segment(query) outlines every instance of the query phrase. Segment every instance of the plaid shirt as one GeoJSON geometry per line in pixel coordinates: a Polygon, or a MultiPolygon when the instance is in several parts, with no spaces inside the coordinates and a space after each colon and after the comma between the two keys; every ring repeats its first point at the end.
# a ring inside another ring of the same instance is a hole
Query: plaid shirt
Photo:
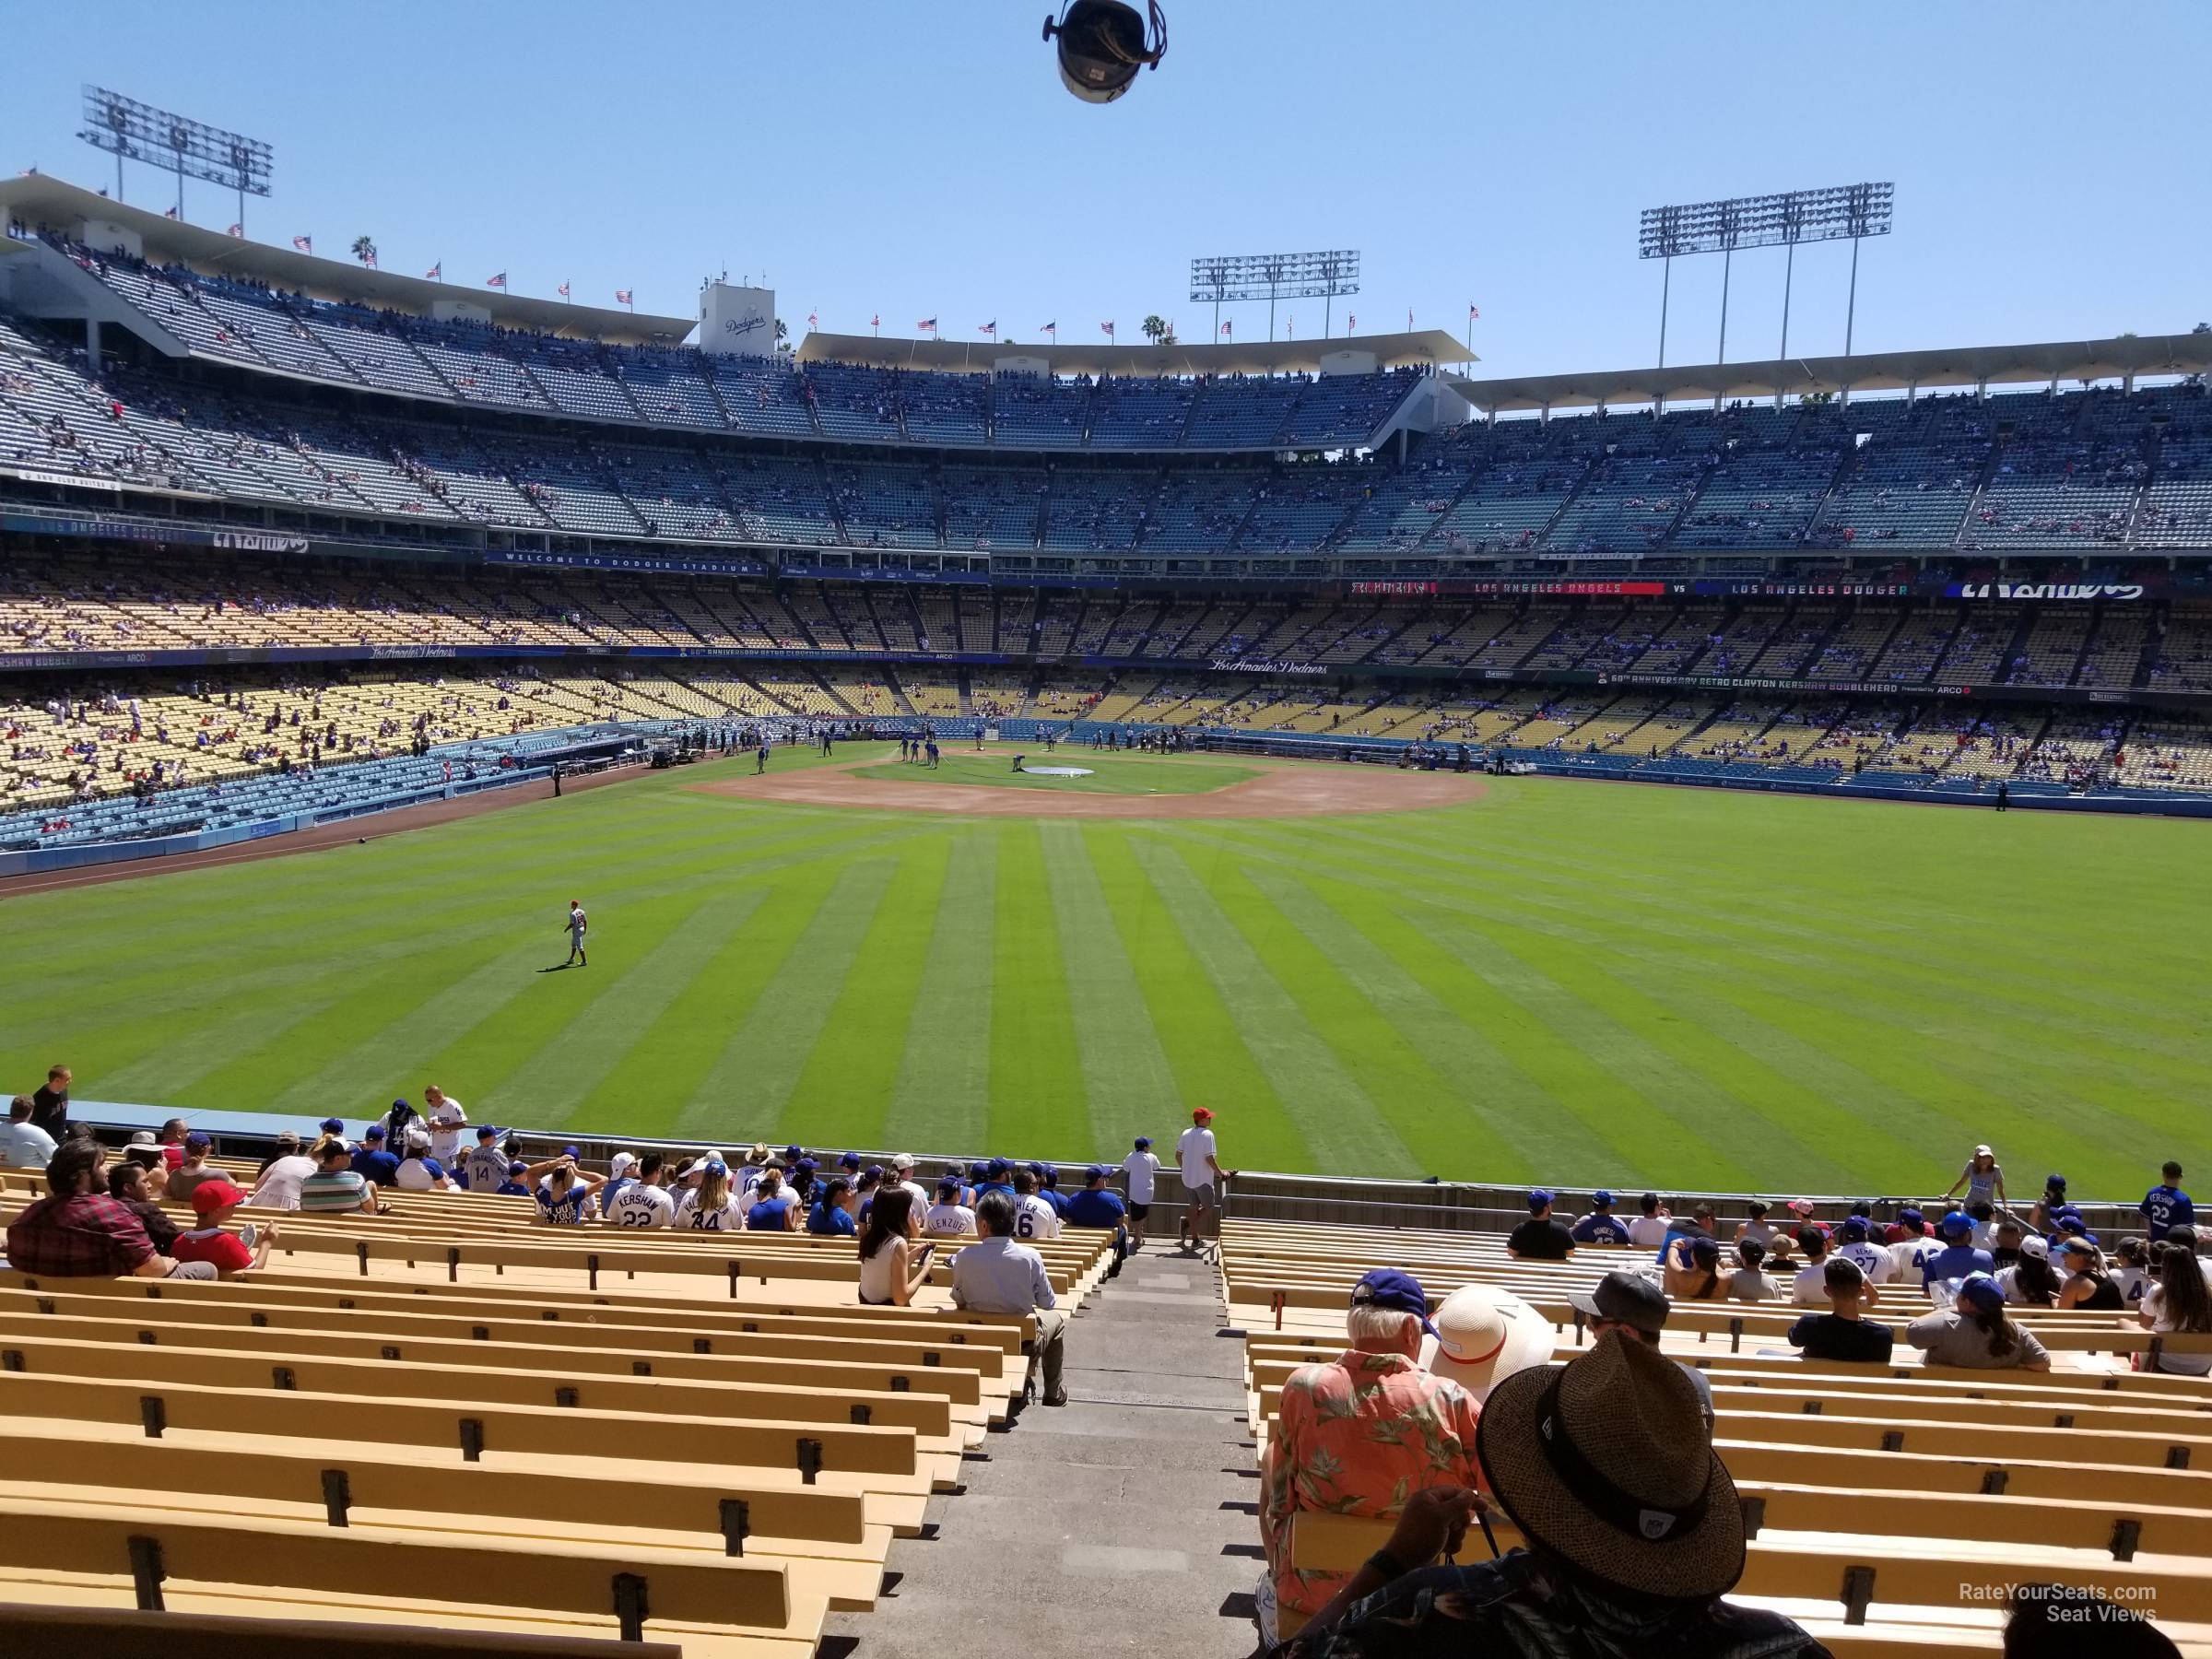
{"type": "Polygon", "coordinates": [[[41,1198],[26,1207],[9,1227],[6,1235],[8,1264],[17,1271],[55,1277],[118,1277],[128,1274],[157,1253],[142,1221],[125,1205],[103,1193],[41,1198]]]}
{"type": "MultiPolygon", "coordinates": [[[[1396,1518],[1411,1492],[1433,1486],[1483,1487],[1476,1453],[1477,1403],[1460,1384],[1422,1369],[1406,1356],[1351,1349],[1329,1363],[1299,1368],[1285,1383],[1265,1488],[1262,1524],[1265,1535],[1280,1544],[1284,1528],[1293,1512],[1303,1511],[1375,1518],[1396,1518]]],[[[1275,1579],[1279,1607],[1311,1615],[1331,1600],[1350,1573],[1292,1571],[1287,1548],[1277,1548],[1275,1579]]]]}

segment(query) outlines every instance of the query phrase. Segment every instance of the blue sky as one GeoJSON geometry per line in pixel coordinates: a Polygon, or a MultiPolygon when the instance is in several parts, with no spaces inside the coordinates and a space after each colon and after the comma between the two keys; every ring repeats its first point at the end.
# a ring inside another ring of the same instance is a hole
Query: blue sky
{"type": "MultiPolygon", "coordinates": [[[[1335,327],[1464,326],[1469,302],[1486,372],[1648,367],[1656,350],[1660,272],[1634,256],[1641,206],[1872,178],[1897,181],[1897,233],[1864,249],[1855,343],[1871,350],[2179,331],[2212,315],[2210,4],[2172,4],[1518,5],[1171,0],[1170,57],[1116,106],[1087,107],[1062,91],[1038,31],[1047,0],[845,0],[793,5],[359,4],[16,5],[9,9],[10,93],[0,103],[0,162],[100,185],[113,164],[75,140],[79,84],[89,80],[274,143],[276,192],[247,211],[257,240],[310,232],[327,254],[368,232],[387,267],[473,284],[505,269],[516,292],[604,301],[629,286],[641,309],[692,315],[702,274],[765,275],[795,334],[814,310],[826,329],[903,334],[934,313],[951,340],[996,320],[1004,338],[1094,339],[1108,317],[1129,340],[1148,311],[1203,338],[1211,313],[1185,297],[1193,255],[1332,247],[1363,250],[1364,293],[1336,306],[1335,327]]],[[[1791,312],[1794,353],[1841,350],[1848,245],[1801,249],[1791,312]]],[[[1729,311],[1729,357],[1771,358],[1779,341],[1783,268],[1779,249],[1736,259],[1729,311]]],[[[1676,263],[1668,359],[1709,362],[1717,342],[1719,257],[1676,263]]],[[[227,226],[230,197],[188,183],[187,218],[227,226]]],[[[165,206],[164,179],[134,167],[129,198],[165,206]]],[[[1300,337],[1320,332],[1320,301],[1284,305],[1300,337]]],[[[1231,311],[1239,338],[1265,335],[1265,305],[1231,311]]]]}

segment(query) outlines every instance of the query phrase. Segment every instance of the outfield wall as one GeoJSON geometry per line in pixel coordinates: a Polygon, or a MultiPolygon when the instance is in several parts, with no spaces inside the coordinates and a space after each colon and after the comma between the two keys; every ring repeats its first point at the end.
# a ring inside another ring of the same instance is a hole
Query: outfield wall
{"type": "Polygon", "coordinates": [[[551,766],[535,765],[513,768],[477,779],[394,792],[253,822],[191,833],[0,853],[0,877],[48,873],[204,852],[271,838],[346,820],[477,794],[551,777],[551,766]]]}
{"type": "MultiPolygon", "coordinates": [[[[1371,1228],[1380,1235],[1403,1228],[1505,1233],[1527,1218],[1526,1185],[1310,1175],[1241,1170],[1230,1191],[1227,1213],[1237,1218],[1371,1228]]],[[[133,1102],[72,1101],[71,1118],[93,1124],[112,1144],[120,1144],[132,1130],[155,1129],[174,1116],[213,1136],[218,1156],[265,1157],[283,1130],[312,1137],[312,1125],[294,1117],[244,1111],[173,1109],[133,1102]]],[[[1811,1194],[1781,1188],[1759,1194],[1653,1186],[1677,1214],[1687,1214],[1695,1204],[1711,1203],[1724,1226],[1745,1218],[1745,1205],[1756,1196],[1778,1209],[1791,1196],[1809,1197],[1820,1221],[1839,1222],[1860,1198],[1870,1200],[1877,1221],[1892,1221],[1900,1208],[1917,1205],[1932,1218],[1949,1206],[1933,1195],[1811,1194]]],[[[574,1145],[584,1166],[606,1170],[614,1152],[653,1149],[689,1157],[702,1145],[572,1130],[536,1130],[500,1125],[524,1159],[546,1159],[574,1145]]],[[[1155,1146],[1164,1156],[1148,1228],[1152,1238],[1171,1238],[1185,1200],[1171,1146],[1155,1146]]],[[[2143,1228],[2134,1201],[2076,1200],[2088,1224],[2106,1242],[2143,1228]]],[[[913,1153],[916,1179],[928,1186],[951,1165],[966,1166],[994,1154],[913,1153]]],[[[1559,1213],[1579,1215],[1589,1208],[1593,1186],[1553,1184],[1559,1213]]],[[[1084,1184],[1086,1163],[1041,1160],[1060,1171],[1062,1191],[1070,1193],[1084,1184]]],[[[1614,1188],[1616,1213],[1633,1218],[1642,1186],[1614,1188]]],[[[888,1164],[897,1149],[853,1149],[865,1163],[888,1164]]],[[[738,1153],[752,1141],[735,1135],[717,1143],[725,1153],[738,1153]]],[[[346,1118],[347,1136],[356,1140],[372,1120],[346,1118]]],[[[1221,1148],[1226,1167],[1235,1169],[1233,1139],[1221,1148]]],[[[2033,1200],[2023,1194],[2015,1206],[2025,1215],[2033,1200]]],[[[834,1159],[841,1148],[809,1150],[834,1159]]],[[[1378,1242],[1377,1260],[1387,1260],[1387,1249],[1378,1242]]]]}
{"type": "MultiPolygon", "coordinates": [[[[1474,770],[1490,771],[1492,761],[1534,775],[1673,784],[1994,808],[1994,787],[1966,788],[1941,777],[1916,782],[1912,773],[1852,773],[1808,768],[1768,767],[1713,760],[1652,759],[1467,745],[1382,737],[1077,722],[1067,727],[1067,740],[1079,746],[1096,733],[1186,733],[1203,738],[1208,751],[1395,766],[1409,750],[1437,755],[1436,770],[1453,770],[1458,749],[1465,747],[1474,770]]],[[[2201,794],[2108,788],[2078,794],[2064,785],[2033,780],[2009,781],[2008,805],[2017,808],[2212,818],[2212,798],[2201,794]]]]}

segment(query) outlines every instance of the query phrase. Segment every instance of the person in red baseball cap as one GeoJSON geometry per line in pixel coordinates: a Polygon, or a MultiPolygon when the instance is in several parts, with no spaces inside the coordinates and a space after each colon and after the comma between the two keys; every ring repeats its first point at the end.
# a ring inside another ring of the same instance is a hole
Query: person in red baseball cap
{"type": "Polygon", "coordinates": [[[1224,1171],[1218,1161],[1216,1138],[1210,1126],[1214,1114],[1210,1109],[1201,1106],[1193,1109],[1193,1125],[1182,1133],[1176,1145],[1186,1199],[1186,1217],[1179,1228],[1179,1241],[1186,1254],[1197,1252],[1205,1236],[1200,1230],[1209,1213],[1218,1224],[1224,1189],[1233,1171],[1224,1171]]]}
{"type": "Polygon", "coordinates": [[[178,1262],[206,1262],[215,1266],[218,1278],[233,1278],[240,1273],[264,1268],[278,1229],[274,1221],[231,1232],[224,1229],[248,1195],[227,1178],[204,1181],[193,1190],[190,1202],[200,1225],[195,1230],[179,1234],[171,1252],[178,1262]]]}

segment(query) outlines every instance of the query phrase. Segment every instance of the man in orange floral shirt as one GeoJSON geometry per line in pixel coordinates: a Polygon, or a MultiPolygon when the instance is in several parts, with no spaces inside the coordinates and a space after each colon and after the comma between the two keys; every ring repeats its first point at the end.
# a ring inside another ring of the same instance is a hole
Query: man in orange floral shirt
{"type": "Polygon", "coordinates": [[[1274,1641],[1278,1609],[1310,1616],[1330,1601],[1348,1573],[1296,1571],[1289,1564],[1288,1524],[1300,1511],[1387,1519],[1397,1517],[1412,1492],[1437,1486],[1479,1487],[1481,1479],[1475,1449],[1478,1405],[1462,1386],[1416,1364],[1424,1334],[1432,1334],[1426,1296],[1418,1279],[1397,1269],[1380,1269],[1367,1274],[1353,1289],[1347,1319],[1350,1347],[1332,1362],[1299,1368],[1286,1382],[1265,1468],[1261,1527],[1269,1569],[1258,1593],[1263,1638],[1274,1641]]]}

